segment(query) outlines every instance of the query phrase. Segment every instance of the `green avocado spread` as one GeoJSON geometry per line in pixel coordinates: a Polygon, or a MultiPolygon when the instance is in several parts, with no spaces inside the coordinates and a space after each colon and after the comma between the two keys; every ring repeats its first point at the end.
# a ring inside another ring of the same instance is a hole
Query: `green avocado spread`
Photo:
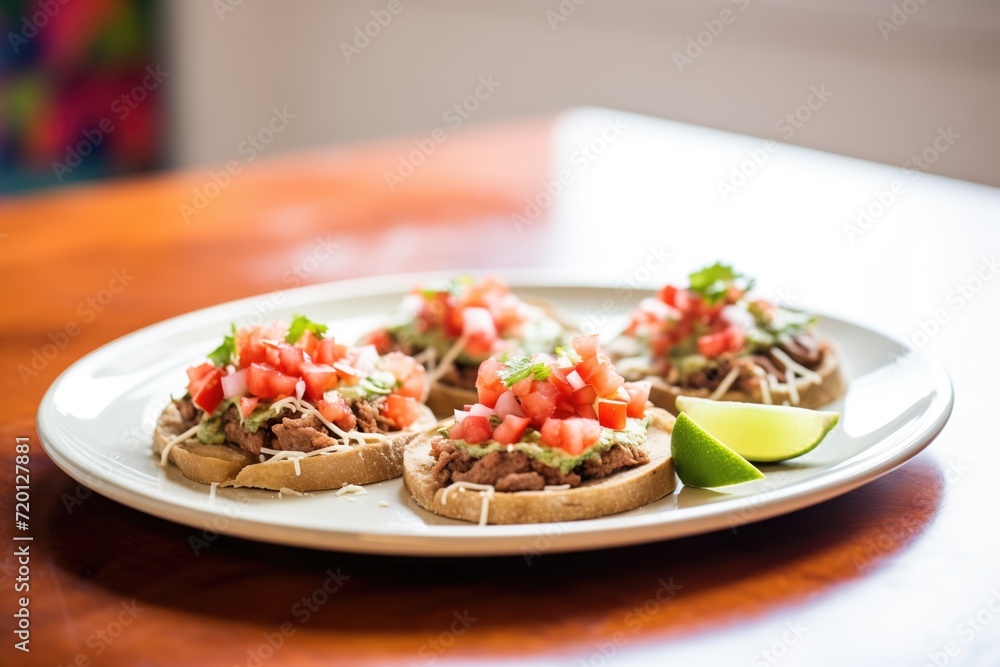
{"type": "MultiPolygon", "coordinates": [[[[563,474],[567,474],[587,459],[605,453],[616,444],[635,447],[643,444],[647,438],[647,429],[650,421],[648,417],[642,419],[628,418],[625,428],[617,431],[606,428],[602,429],[602,435],[597,442],[576,456],[572,455],[561,449],[541,445],[539,431],[529,428],[525,433],[521,442],[509,446],[511,451],[518,451],[549,466],[558,468],[563,474]]],[[[502,445],[494,441],[488,441],[481,444],[471,445],[462,440],[452,441],[456,448],[477,459],[495,451],[507,450],[508,446],[502,445]]]]}

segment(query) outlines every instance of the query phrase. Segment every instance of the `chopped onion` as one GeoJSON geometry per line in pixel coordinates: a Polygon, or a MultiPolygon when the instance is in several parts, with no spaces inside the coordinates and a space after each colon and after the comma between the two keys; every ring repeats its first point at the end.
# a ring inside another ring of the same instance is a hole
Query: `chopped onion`
{"type": "Polygon", "coordinates": [[[491,340],[497,337],[497,331],[495,322],[491,313],[488,309],[480,307],[467,307],[462,311],[463,325],[463,336],[469,337],[473,335],[480,336],[487,340],[491,340]]]}
{"type": "Polygon", "coordinates": [[[514,415],[520,417],[525,416],[514,394],[510,391],[506,391],[498,398],[495,410],[496,414],[502,419],[509,415],[514,415]]]}
{"type": "Polygon", "coordinates": [[[338,360],[332,364],[334,369],[346,375],[357,377],[364,377],[361,373],[347,362],[338,360]]]}
{"type": "Polygon", "coordinates": [[[567,382],[571,385],[574,391],[581,389],[586,386],[586,383],[576,370],[574,370],[567,374],[566,377],[567,382]]]}
{"type": "Polygon", "coordinates": [[[377,350],[373,345],[367,345],[358,348],[357,357],[351,364],[358,372],[360,376],[364,377],[369,375],[375,368],[379,358],[377,350]]]}
{"type": "Polygon", "coordinates": [[[456,409],[454,411],[455,419],[456,423],[460,423],[471,414],[467,411],[464,411],[456,409]]]}
{"type": "Polygon", "coordinates": [[[299,379],[296,383],[295,387],[296,393],[296,399],[301,400],[304,394],[306,387],[305,383],[303,379],[299,379]]]}
{"type": "Polygon", "coordinates": [[[472,405],[469,412],[473,416],[479,416],[488,417],[494,414],[494,410],[480,403],[475,403],[477,404],[472,405]]]}
{"type": "Polygon", "coordinates": [[[246,380],[246,368],[235,373],[226,375],[221,378],[221,382],[223,390],[224,398],[228,399],[238,396],[246,395],[248,391],[246,380]]]}

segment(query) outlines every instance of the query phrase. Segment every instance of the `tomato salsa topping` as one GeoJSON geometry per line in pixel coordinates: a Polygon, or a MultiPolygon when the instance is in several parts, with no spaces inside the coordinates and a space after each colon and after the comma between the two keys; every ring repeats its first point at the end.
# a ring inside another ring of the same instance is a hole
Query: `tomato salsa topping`
{"type": "Polygon", "coordinates": [[[453,363],[470,369],[470,384],[478,364],[489,357],[504,354],[530,354],[538,352],[550,352],[565,342],[564,327],[539,308],[527,303],[516,296],[501,278],[490,276],[477,280],[467,275],[451,280],[417,287],[405,297],[395,322],[366,336],[362,341],[372,344],[382,353],[392,350],[400,350],[409,354],[429,353],[436,364],[435,378],[452,370],[453,363]]]}
{"type": "Polygon", "coordinates": [[[782,307],[769,300],[749,295],[754,282],[725,264],[717,263],[690,274],[688,287],[666,285],[652,298],[643,299],[631,314],[627,328],[608,348],[622,374],[628,378],[656,376],[665,378],[669,384],[713,390],[720,394],[730,387],[753,389],[766,379],[767,383],[783,382],[790,364],[800,378],[818,367],[823,357],[825,346],[812,330],[816,319],[811,315],[782,307]]]}
{"type": "Polygon", "coordinates": [[[234,325],[222,344],[208,355],[208,361],[188,369],[188,392],[193,403],[208,415],[235,404],[243,420],[267,411],[274,402],[293,397],[302,405],[312,407],[327,420],[345,430],[352,430],[357,423],[349,405],[360,398],[376,404],[381,415],[398,429],[405,429],[423,413],[420,404],[427,384],[425,369],[413,358],[397,351],[382,355],[371,345],[357,347],[342,345],[326,335],[327,327],[297,314],[290,324],[275,322],[268,325],[238,328],[234,325]]]}
{"type": "Polygon", "coordinates": [[[543,447],[560,449],[571,457],[579,456],[603,439],[614,438],[606,431],[619,432],[628,428],[630,418],[634,421],[644,419],[650,390],[650,382],[626,382],[615,370],[610,360],[602,351],[596,336],[580,336],[572,340],[572,348],[558,350],[557,355],[505,356],[488,358],[480,365],[476,384],[479,402],[455,412],[455,424],[445,433],[449,439],[471,445],[493,444],[511,446],[526,441],[543,447]]]}

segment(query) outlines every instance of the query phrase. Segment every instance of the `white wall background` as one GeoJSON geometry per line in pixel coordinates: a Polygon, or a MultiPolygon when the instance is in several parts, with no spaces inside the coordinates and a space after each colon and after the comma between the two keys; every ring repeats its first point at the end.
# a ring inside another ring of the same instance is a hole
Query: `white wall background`
{"type": "Polygon", "coordinates": [[[285,108],[296,117],[267,149],[268,155],[295,148],[425,132],[445,124],[444,112],[474,92],[479,77],[491,75],[501,86],[464,122],[469,125],[583,105],[607,106],[761,137],[786,138],[776,124],[806,101],[813,86],[833,93],[786,141],[795,144],[896,165],[931,146],[940,128],[950,128],[961,137],[930,167],[934,173],[1000,186],[1000,2],[993,0],[584,0],[495,1],[398,0],[401,10],[349,63],[342,50],[391,0],[323,2],[319,0],[176,0],[165,4],[174,117],[173,161],[183,166],[235,158],[240,142],[266,125],[274,107],[285,108]],[[697,59],[679,72],[673,57],[726,9],[731,20],[709,44],[697,59]],[[558,12],[561,6],[575,11],[552,29],[546,11],[558,12]],[[899,29],[884,37],[877,21],[890,22],[895,6],[899,29]]]}

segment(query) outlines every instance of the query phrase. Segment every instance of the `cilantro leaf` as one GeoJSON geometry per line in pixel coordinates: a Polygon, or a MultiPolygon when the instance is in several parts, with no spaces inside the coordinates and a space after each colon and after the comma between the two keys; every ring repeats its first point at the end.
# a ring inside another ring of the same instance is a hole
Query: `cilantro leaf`
{"type": "Polygon", "coordinates": [[[217,348],[206,356],[216,367],[223,367],[232,362],[232,359],[235,353],[235,345],[236,327],[234,323],[231,326],[231,334],[225,336],[222,343],[217,348]]]}
{"type": "Polygon", "coordinates": [[[749,290],[752,285],[752,280],[747,280],[745,276],[737,272],[730,266],[719,262],[689,274],[690,290],[699,294],[711,305],[724,299],[730,286],[738,280],[746,282],[745,290],[749,290]]]}
{"type": "Polygon", "coordinates": [[[314,322],[303,315],[296,314],[294,316],[285,339],[287,343],[292,344],[296,343],[306,331],[310,331],[318,338],[322,338],[329,326],[314,322]]]}
{"type": "Polygon", "coordinates": [[[506,361],[505,366],[497,371],[499,377],[506,387],[510,387],[517,382],[525,379],[531,377],[538,381],[542,381],[548,378],[551,371],[547,363],[543,361],[533,362],[531,357],[525,356],[515,356],[506,361]]]}

